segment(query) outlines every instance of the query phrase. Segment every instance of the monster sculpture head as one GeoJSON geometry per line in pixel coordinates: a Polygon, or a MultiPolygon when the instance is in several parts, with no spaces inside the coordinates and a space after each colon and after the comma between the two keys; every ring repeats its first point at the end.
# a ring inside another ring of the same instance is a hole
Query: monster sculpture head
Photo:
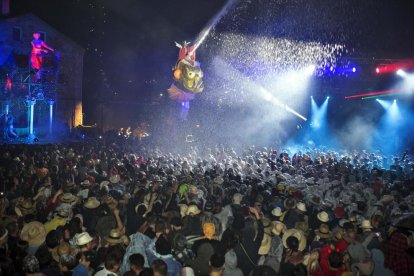
{"type": "Polygon", "coordinates": [[[203,77],[203,73],[198,62],[194,61],[194,62],[184,59],[183,59],[178,62],[173,71],[174,79],[186,92],[193,93],[200,93],[204,90],[203,77]]]}

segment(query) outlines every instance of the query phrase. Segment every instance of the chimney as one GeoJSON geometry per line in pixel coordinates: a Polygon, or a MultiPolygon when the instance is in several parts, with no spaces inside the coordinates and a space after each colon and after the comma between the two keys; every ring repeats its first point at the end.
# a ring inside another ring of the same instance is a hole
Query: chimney
{"type": "Polygon", "coordinates": [[[1,10],[1,14],[4,16],[9,14],[10,12],[10,0],[0,0],[2,1],[1,10]]]}

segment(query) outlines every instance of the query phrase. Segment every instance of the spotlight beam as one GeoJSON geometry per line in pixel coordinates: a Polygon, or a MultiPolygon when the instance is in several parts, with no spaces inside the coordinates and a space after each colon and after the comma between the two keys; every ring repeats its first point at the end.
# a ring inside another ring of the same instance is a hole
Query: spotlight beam
{"type": "Polygon", "coordinates": [[[374,92],[370,92],[366,93],[353,95],[349,96],[348,96],[343,97],[346,99],[359,98],[373,96],[381,95],[386,94],[391,94],[401,92],[401,89],[390,89],[392,90],[387,90],[374,92]]]}
{"type": "MultiPolygon", "coordinates": [[[[269,91],[259,84],[258,84],[247,77],[241,72],[232,66],[220,59],[221,58],[216,58],[215,60],[221,68],[226,68],[226,72],[231,73],[231,76],[238,74],[246,81],[246,85],[253,91],[259,95],[262,99],[275,105],[300,118],[305,121],[307,121],[307,118],[297,112],[289,106],[282,102],[271,94],[269,91]]],[[[230,80],[233,80],[225,75],[223,76],[226,77],[230,80]]]]}

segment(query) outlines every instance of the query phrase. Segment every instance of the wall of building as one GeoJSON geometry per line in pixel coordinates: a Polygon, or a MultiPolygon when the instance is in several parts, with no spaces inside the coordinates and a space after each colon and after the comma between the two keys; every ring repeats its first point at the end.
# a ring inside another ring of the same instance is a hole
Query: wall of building
{"type": "Polygon", "coordinates": [[[32,14],[28,14],[18,17],[4,19],[0,21],[0,50],[3,49],[1,58],[11,51],[15,53],[29,56],[31,49],[30,41],[33,39],[33,32],[40,32],[44,37],[45,43],[55,49],[60,56],[57,92],[56,114],[57,118],[66,122],[70,128],[82,124],[82,88],[83,60],[84,50],[78,45],[50,26],[39,18],[32,14]],[[16,34],[20,31],[20,36],[16,34]]]}

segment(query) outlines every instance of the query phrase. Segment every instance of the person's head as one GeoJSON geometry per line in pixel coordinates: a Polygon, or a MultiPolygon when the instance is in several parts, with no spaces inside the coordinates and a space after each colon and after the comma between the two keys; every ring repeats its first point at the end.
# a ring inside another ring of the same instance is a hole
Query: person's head
{"type": "Polygon", "coordinates": [[[204,223],[203,226],[203,230],[204,236],[208,239],[214,239],[215,235],[215,225],[212,223],[204,223]]]}
{"type": "Polygon", "coordinates": [[[161,235],[159,234],[163,234],[166,229],[166,225],[164,221],[162,220],[158,220],[155,224],[155,233],[161,235]]]}
{"type": "Polygon", "coordinates": [[[61,232],[56,230],[51,230],[46,236],[45,242],[48,248],[51,249],[56,248],[60,243],[63,239],[63,236],[61,232]]]}
{"type": "Polygon", "coordinates": [[[0,259],[0,274],[3,275],[14,275],[15,273],[15,268],[13,260],[4,256],[1,256],[0,259]]]}
{"type": "Polygon", "coordinates": [[[138,253],[130,255],[129,259],[131,271],[132,269],[134,272],[141,271],[143,270],[145,262],[143,255],[142,255],[138,253]]]}
{"type": "Polygon", "coordinates": [[[251,276],[273,276],[278,274],[270,267],[265,265],[259,265],[261,266],[256,266],[253,270],[251,274],[251,276]]]}
{"type": "Polygon", "coordinates": [[[75,256],[68,254],[63,254],[60,258],[59,267],[62,272],[65,272],[70,271],[77,266],[77,261],[75,257],[75,256]]]}
{"type": "Polygon", "coordinates": [[[34,40],[35,39],[39,39],[40,37],[40,33],[37,32],[33,33],[34,40]]]}
{"type": "Polygon", "coordinates": [[[110,252],[106,255],[104,263],[105,268],[110,271],[115,273],[119,270],[121,263],[122,259],[122,255],[120,253],[119,255],[117,251],[114,251],[110,252]]]}
{"type": "Polygon", "coordinates": [[[78,253],[76,258],[79,262],[80,263],[87,267],[90,267],[91,263],[95,261],[97,256],[96,257],[96,253],[93,251],[84,251],[86,252],[82,252],[78,253]]]}
{"type": "Polygon", "coordinates": [[[151,266],[153,270],[154,276],[167,276],[167,273],[168,269],[167,265],[164,261],[160,259],[157,259],[152,262],[151,266]]]}
{"type": "Polygon", "coordinates": [[[295,252],[298,251],[299,247],[299,241],[296,237],[292,236],[291,236],[286,239],[286,241],[287,247],[291,250],[295,252]]]}
{"type": "Polygon", "coordinates": [[[225,257],[222,255],[215,253],[210,258],[209,264],[213,272],[219,272],[223,270],[224,268],[225,261],[225,257]]]}
{"type": "Polygon", "coordinates": [[[152,268],[144,268],[139,274],[139,276],[154,276],[154,273],[152,268]]]}
{"type": "Polygon", "coordinates": [[[167,255],[171,254],[171,250],[172,250],[170,242],[163,236],[160,236],[157,240],[155,244],[155,248],[157,253],[161,255],[167,255]]]}
{"type": "Polygon", "coordinates": [[[330,267],[337,269],[341,267],[343,263],[343,257],[341,253],[334,251],[332,251],[330,255],[329,253],[329,263],[330,267]]]}
{"type": "Polygon", "coordinates": [[[39,272],[39,263],[36,257],[31,255],[27,255],[23,260],[22,268],[23,272],[27,275],[33,274],[39,272]]]}

